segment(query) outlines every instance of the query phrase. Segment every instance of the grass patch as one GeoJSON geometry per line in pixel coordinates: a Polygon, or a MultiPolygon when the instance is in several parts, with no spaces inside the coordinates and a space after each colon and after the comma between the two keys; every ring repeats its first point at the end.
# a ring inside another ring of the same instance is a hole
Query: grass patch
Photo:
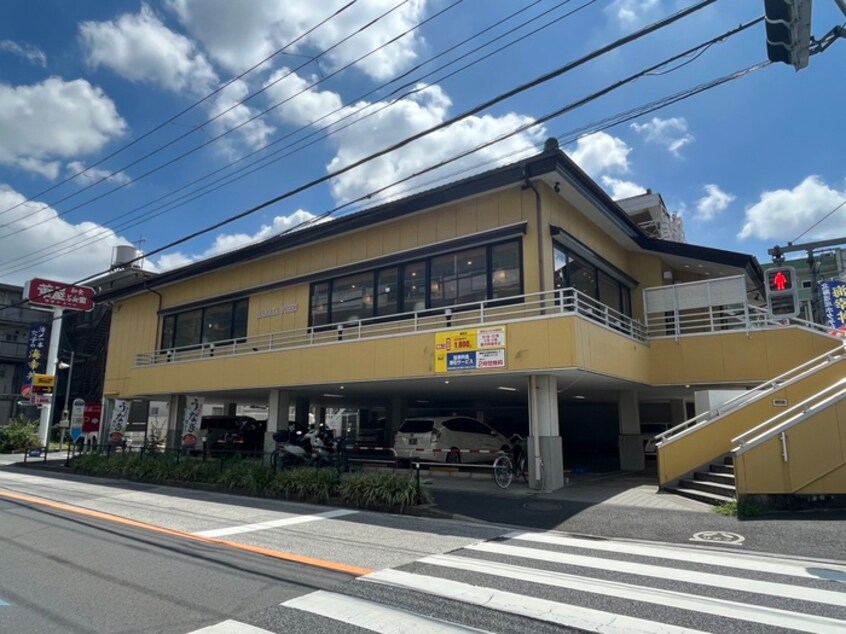
{"type": "Polygon", "coordinates": [[[733,500],[714,507],[715,512],[722,515],[743,518],[759,516],[766,513],[767,509],[757,504],[742,500],[733,500]]]}

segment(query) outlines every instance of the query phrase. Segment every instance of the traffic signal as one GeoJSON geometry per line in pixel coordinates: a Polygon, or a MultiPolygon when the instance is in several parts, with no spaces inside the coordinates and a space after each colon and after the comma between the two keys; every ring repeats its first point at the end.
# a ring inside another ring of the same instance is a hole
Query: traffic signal
{"type": "Polygon", "coordinates": [[[769,60],[773,62],[782,62],[793,66],[798,71],[808,65],[810,41],[812,0],[764,0],[767,50],[769,60]]]}
{"type": "Polygon", "coordinates": [[[767,270],[765,274],[768,310],[770,315],[777,318],[786,318],[798,316],[800,307],[798,282],[796,274],[794,267],[780,267],[767,270]]]}

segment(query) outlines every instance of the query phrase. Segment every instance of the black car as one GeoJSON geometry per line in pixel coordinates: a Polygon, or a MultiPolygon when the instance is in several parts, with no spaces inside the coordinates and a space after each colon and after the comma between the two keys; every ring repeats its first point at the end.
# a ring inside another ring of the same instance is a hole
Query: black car
{"type": "MultiPolygon", "coordinates": [[[[254,418],[247,416],[212,415],[203,417],[201,423],[201,434],[203,451],[213,454],[226,453],[238,451],[253,451],[248,449],[242,434],[242,429],[246,424],[258,422],[254,418]]],[[[251,435],[251,442],[254,442],[254,435],[251,435]]]]}

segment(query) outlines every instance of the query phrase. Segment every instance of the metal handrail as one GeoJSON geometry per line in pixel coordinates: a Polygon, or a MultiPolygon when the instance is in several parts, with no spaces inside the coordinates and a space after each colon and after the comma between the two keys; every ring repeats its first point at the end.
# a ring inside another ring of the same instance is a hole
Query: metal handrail
{"type": "Polygon", "coordinates": [[[804,419],[840,400],[846,396],[846,378],[844,378],[783,412],[782,412],[733,439],[731,443],[739,445],[733,451],[737,453],[742,453],[760,444],[800,423],[804,419]]]}
{"type": "Polygon", "coordinates": [[[160,350],[136,355],[135,367],[144,367],[178,361],[192,361],[229,356],[351,341],[379,337],[386,337],[448,329],[457,329],[488,324],[497,324],[529,319],[546,318],[561,314],[572,314],[583,317],[640,342],[647,342],[647,336],[640,322],[572,288],[554,290],[402,313],[388,316],[341,322],[299,329],[160,350]]]}
{"type": "Polygon", "coordinates": [[[658,444],[671,441],[679,437],[683,433],[694,428],[701,428],[713,422],[718,418],[764,396],[770,391],[784,387],[797,381],[825,366],[838,360],[846,354],[846,341],[840,348],[832,350],[791,369],[780,375],[726,401],[717,407],[701,414],[655,436],[655,440],[658,444]]]}

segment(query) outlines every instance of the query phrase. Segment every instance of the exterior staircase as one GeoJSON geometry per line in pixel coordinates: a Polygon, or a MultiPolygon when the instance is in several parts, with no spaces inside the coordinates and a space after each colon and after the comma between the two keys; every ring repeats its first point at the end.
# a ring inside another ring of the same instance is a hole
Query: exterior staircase
{"type": "Polygon", "coordinates": [[[721,459],[702,468],[707,470],[696,471],[689,477],[680,479],[677,485],[664,487],[666,491],[715,506],[728,502],[734,501],[736,497],[734,466],[731,456],[725,456],[721,459]]]}

